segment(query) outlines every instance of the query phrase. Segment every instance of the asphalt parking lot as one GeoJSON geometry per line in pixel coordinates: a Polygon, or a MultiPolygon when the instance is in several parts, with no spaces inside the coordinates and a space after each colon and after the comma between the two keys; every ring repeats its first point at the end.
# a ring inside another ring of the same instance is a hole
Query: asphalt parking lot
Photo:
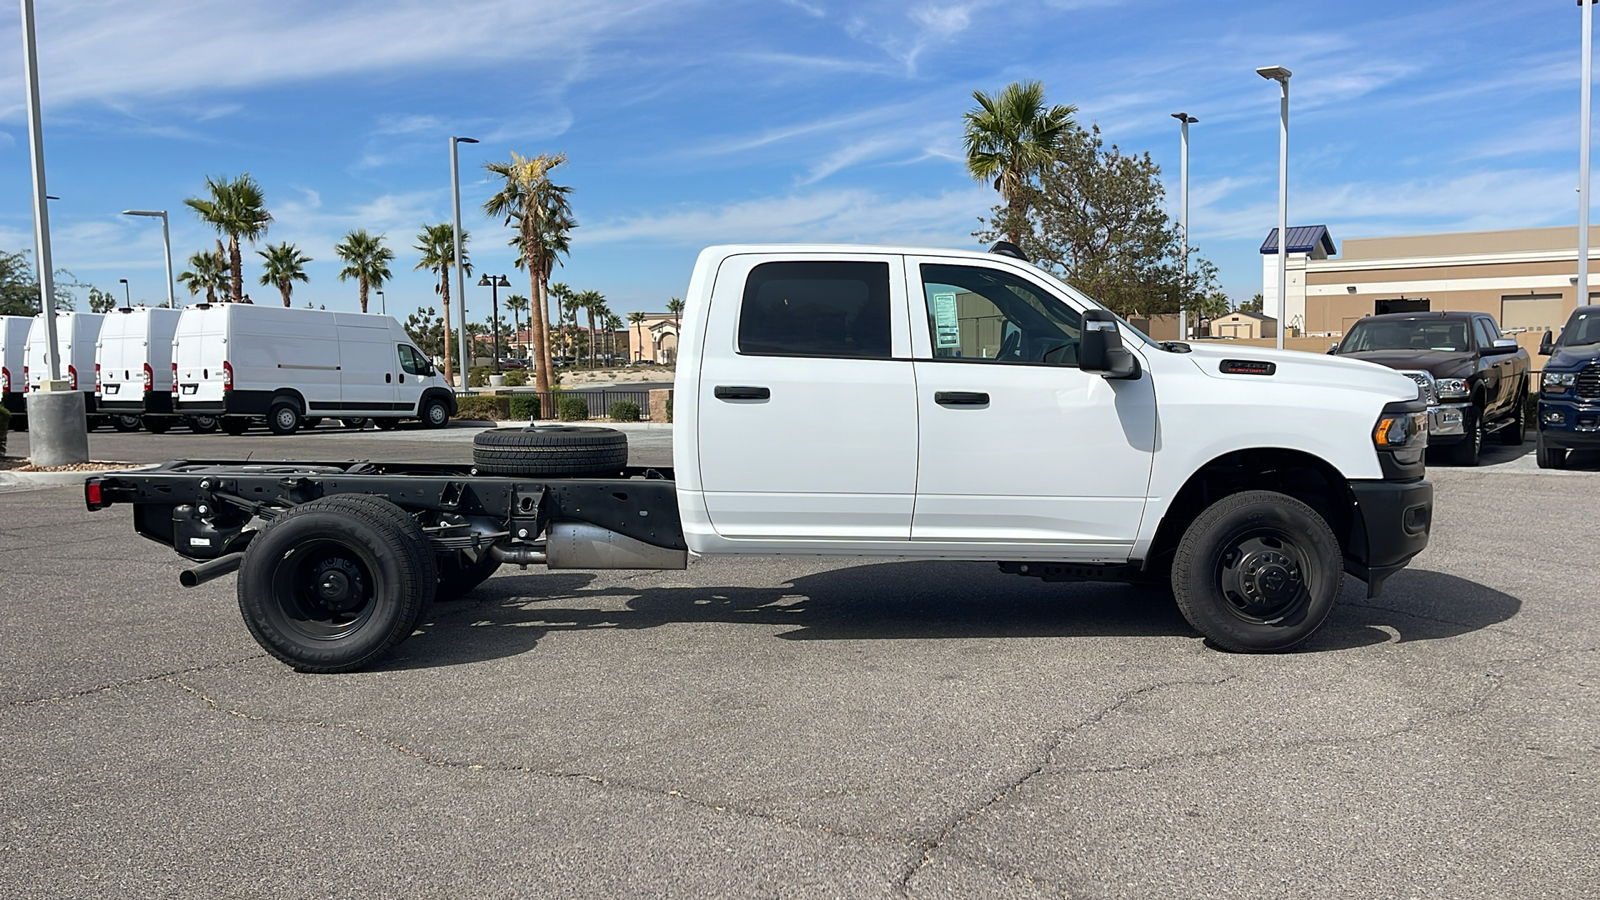
{"type": "MultiPolygon", "coordinates": [[[[301,676],[262,654],[239,621],[231,576],[187,591],[177,587],[178,557],[133,535],[127,508],[88,514],[75,487],[0,493],[0,646],[4,646],[0,879],[9,896],[406,897],[1593,897],[1600,882],[1600,682],[1592,559],[1600,465],[1541,473],[1525,448],[1495,448],[1479,470],[1430,469],[1438,497],[1432,546],[1373,600],[1352,580],[1326,629],[1300,653],[1240,656],[1207,649],[1164,596],[1123,586],[1053,585],[1002,575],[992,565],[838,560],[705,561],[667,573],[547,573],[506,569],[465,600],[443,605],[384,665],[348,676],[301,676]]],[[[293,437],[94,434],[94,456],[137,462],[177,457],[468,460],[473,428],[386,433],[321,430],[293,437]]],[[[638,465],[670,462],[668,431],[630,432],[638,465]]]]}

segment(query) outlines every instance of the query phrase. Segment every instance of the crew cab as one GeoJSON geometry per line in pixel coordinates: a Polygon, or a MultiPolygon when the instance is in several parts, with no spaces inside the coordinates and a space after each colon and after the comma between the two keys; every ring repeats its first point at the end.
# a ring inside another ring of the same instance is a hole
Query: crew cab
{"type": "Polygon", "coordinates": [[[1513,339],[1503,337],[1491,315],[1469,312],[1414,312],[1368,316],[1357,321],[1328,353],[1388,366],[1414,379],[1429,408],[1429,448],[1446,462],[1466,466],[1477,466],[1485,436],[1494,433],[1504,445],[1521,445],[1526,430],[1525,411],[1530,385],[1530,356],[1513,339]]]}
{"type": "Polygon", "coordinates": [[[1327,618],[1347,573],[1366,581],[1369,595],[1427,546],[1434,490],[1423,477],[1428,413],[1413,381],[1379,365],[1295,352],[1157,343],[1003,244],[988,252],[824,245],[714,247],[701,252],[688,284],[677,370],[672,467],[628,467],[626,437],[608,429],[562,426],[492,429],[475,436],[472,466],[377,463],[258,463],[177,461],[149,471],[91,477],[84,488],[90,509],[132,503],[136,531],[199,563],[180,578],[191,585],[237,569],[240,605],[249,629],[269,653],[305,671],[359,669],[409,634],[429,600],[468,591],[502,563],[563,568],[683,568],[690,557],[816,555],[989,561],[1010,573],[1053,581],[1101,580],[1169,585],[1185,618],[1219,649],[1261,652],[1288,650],[1309,639],[1327,618]]]}
{"type": "Polygon", "coordinates": [[[1563,468],[1569,451],[1600,448],[1600,305],[1578,307],[1570,316],[1557,341],[1546,331],[1539,353],[1552,357],[1544,364],[1538,406],[1537,465],[1542,468],[1563,468]]]}

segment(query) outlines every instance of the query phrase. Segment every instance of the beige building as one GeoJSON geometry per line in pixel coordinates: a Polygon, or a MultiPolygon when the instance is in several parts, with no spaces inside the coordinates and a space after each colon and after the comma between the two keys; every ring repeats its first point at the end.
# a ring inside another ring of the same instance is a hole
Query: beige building
{"type": "MultiPolygon", "coordinates": [[[[1389,312],[1460,310],[1490,312],[1507,332],[1558,330],[1578,303],[1576,229],[1563,227],[1353,239],[1344,240],[1338,254],[1304,250],[1320,229],[1319,251],[1333,247],[1322,225],[1289,229],[1287,320],[1292,333],[1339,336],[1361,316],[1389,312]]],[[[1264,298],[1276,290],[1275,228],[1263,248],[1264,298]]],[[[1591,247],[1600,247],[1600,225],[1591,230],[1591,247]]],[[[1269,314],[1275,307],[1269,300],[1263,307],[1269,314]]],[[[1600,295],[1592,290],[1589,302],[1600,295]]]]}
{"type": "Polygon", "coordinates": [[[1275,338],[1277,333],[1277,321],[1263,314],[1244,311],[1236,311],[1227,315],[1210,320],[1209,336],[1215,338],[1250,339],[1275,338]]]}
{"type": "Polygon", "coordinates": [[[678,348],[679,317],[666,313],[646,314],[644,320],[638,324],[628,323],[629,361],[649,360],[665,365],[675,362],[678,348]]]}

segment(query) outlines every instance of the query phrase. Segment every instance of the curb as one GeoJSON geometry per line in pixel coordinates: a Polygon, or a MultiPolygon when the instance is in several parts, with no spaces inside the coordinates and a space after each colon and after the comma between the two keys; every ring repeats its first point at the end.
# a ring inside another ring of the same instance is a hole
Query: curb
{"type": "Polygon", "coordinates": [[[0,489],[21,490],[33,490],[64,486],[81,486],[86,478],[113,472],[135,471],[152,468],[157,464],[138,464],[140,465],[113,467],[104,469],[57,472],[30,472],[0,471],[0,489]]]}

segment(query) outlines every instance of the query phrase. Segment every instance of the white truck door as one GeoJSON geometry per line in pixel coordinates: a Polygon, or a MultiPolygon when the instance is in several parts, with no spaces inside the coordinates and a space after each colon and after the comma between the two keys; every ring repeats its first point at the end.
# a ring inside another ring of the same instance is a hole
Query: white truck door
{"type": "Polygon", "coordinates": [[[724,261],[714,279],[697,397],[699,465],[707,511],[715,531],[727,538],[825,540],[906,540],[910,536],[917,456],[916,400],[901,259],[889,254],[739,254],[724,261]]]}
{"type": "Polygon", "coordinates": [[[396,401],[391,408],[409,415],[420,414],[419,405],[423,389],[435,381],[429,377],[433,370],[425,355],[408,343],[393,344],[395,360],[396,401]]]}
{"type": "Polygon", "coordinates": [[[1011,268],[966,259],[906,258],[907,281],[921,297],[925,325],[912,329],[921,433],[913,539],[1047,546],[1081,550],[1084,558],[1125,558],[1138,533],[1150,477],[1156,433],[1154,389],[1148,371],[1136,380],[1111,381],[1076,368],[1081,312],[1041,279],[1034,280],[1011,268]]]}

